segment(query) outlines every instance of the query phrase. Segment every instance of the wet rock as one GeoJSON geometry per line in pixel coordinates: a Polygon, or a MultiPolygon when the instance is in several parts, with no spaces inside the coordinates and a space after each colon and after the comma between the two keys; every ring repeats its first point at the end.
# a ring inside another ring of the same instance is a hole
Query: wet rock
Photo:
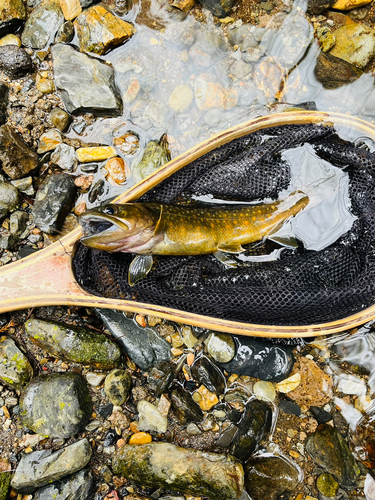
{"type": "Polygon", "coordinates": [[[188,57],[196,66],[209,67],[219,62],[224,57],[227,50],[223,38],[213,31],[207,30],[198,33],[197,37],[194,43],[191,47],[189,51],[188,57]]]}
{"type": "Polygon", "coordinates": [[[220,500],[226,500],[237,498],[241,495],[243,487],[243,470],[242,465],[229,456],[222,455],[181,448],[168,443],[154,443],[146,445],[126,445],[117,450],[113,459],[113,470],[115,474],[119,474],[144,486],[159,487],[170,490],[170,489],[196,496],[206,496],[220,500]]]}
{"type": "Polygon", "coordinates": [[[16,211],[11,214],[10,219],[9,229],[11,233],[11,234],[22,237],[21,236],[25,231],[27,227],[27,223],[29,220],[29,216],[26,212],[22,211],[16,211]]]}
{"type": "Polygon", "coordinates": [[[44,232],[51,235],[60,229],[66,217],[73,205],[77,188],[72,178],[65,174],[56,174],[48,177],[43,183],[37,192],[33,209],[33,216],[35,225],[44,232]]]}
{"type": "Polygon", "coordinates": [[[210,391],[203,385],[201,385],[194,393],[193,397],[194,401],[198,402],[198,403],[200,407],[203,411],[208,411],[216,405],[219,401],[219,400],[216,394],[210,391]]]}
{"type": "Polygon", "coordinates": [[[357,484],[357,480],[360,470],[344,439],[336,429],[327,424],[321,424],[315,433],[308,438],[305,448],[307,452],[318,466],[322,468],[332,475],[342,488],[350,490],[354,489],[357,484]]]}
{"type": "Polygon", "coordinates": [[[27,20],[21,37],[22,43],[24,46],[36,49],[42,49],[47,46],[48,43],[52,41],[57,31],[65,20],[58,1],[54,0],[50,0],[41,3],[33,10],[27,20]]]}
{"type": "Polygon", "coordinates": [[[229,14],[233,5],[233,0],[199,0],[199,1],[203,7],[209,10],[213,13],[214,16],[220,17],[224,17],[229,14]]]}
{"type": "Polygon", "coordinates": [[[74,36],[74,26],[73,22],[69,21],[67,21],[60,27],[56,34],[55,39],[55,43],[69,43],[73,40],[74,36]]]}
{"type": "Polygon", "coordinates": [[[300,357],[294,366],[292,374],[299,373],[301,376],[301,383],[296,389],[288,393],[288,397],[300,405],[315,406],[323,406],[331,400],[333,394],[331,377],[324,372],[314,361],[304,357],[300,357]]]}
{"type": "Polygon", "coordinates": [[[332,6],[333,9],[341,10],[345,10],[344,11],[353,9],[361,7],[370,3],[372,1],[370,0],[337,0],[332,6]]]}
{"type": "Polygon", "coordinates": [[[206,387],[210,391],[219,394],[223,393],[225,389],[226,385],[225,379],[221,371],[205,356],[200,356],[193,364],[191,367],[191,373],[194,379],[198,382],[206,387]]]}
{"type": "Polygon", "coordinates": [[[245,471],[245,484],[246,490],[252,499],[257,500],[274,500],[280,495],[284,493],[293,491],[297,486],[300,481],[299,472],[296,466],[293,466],[292,463],[281,457],[275,456],[260,456],[249,460],[244,467],[245,471]]]}
{"type": "Polygon", "coordinates": [[[282,346],[269,342],[261,341],[251,338],[232,336],[236,346],[236,353],[233,359],[228,363],[219,364],[226,371],[233,373],[250,376],[266,381],[278,382],[288,377],[292,370],[294,362],[294,358],[292,352],[292,348],[288,346],[282,346]]]}
{"type": "Polygon", "coordinates": [[[254,26],[248,24],[244,24],[234,29],[228,30],[228,39],[233,46],[237,45],[241,51],[245,51],[248,49],[253,49],[258,45],[263,33],[255,28],[254,26]]]}
{"type": "Polygon", "coordinates": [[[1,0],[0,5],[0,38],[7,34],[18,29],[26,18],[26,10],[22,0],[1,0]]]}
{"type": "Polygon", "coordinates": [[[62,10],[65,20],[70,21],[76,18],[82,11],[82,7],[80,3],[80,0],[60,0],[60,6],[62,10]]]}
{"type": "Polygon", "coordinates": [[[205,342],[207,350],[211,357],[216,361],[220,363],[227,363],[232,360],[235,354],[235,344],[232,337],[229,335],[217,332],[211,332],[205,342]]]}
{"type": "Polygon", "coordinates": [[[8,386],[20,390],[27,384],[32,377],[33,373],[32,367],[25,355],[20,351],[13,340],[8,337],[2,336],[0,339],[0,382],[8,386]]]}
{"type": "Polygon", "coordinates": [[[375,417],[375,407],[371,407],[362,417],[358,422],[354,430],[351,430],[349,434],[349,442],[358,460],[359,460],[372,470],[375,470],[375,429],[374,425],[375,417]]]}
{"type": "Polygon", "coordinates": [[[170,360],[170,345],[156,333],[154,329],[141,327],[132,320],[127,318],[122,312],[112,310],[100,309],[94,309],[111,333],[121,343],[130,359],[142,370],[147,370],[161,362],[170,360]]]}
{"type": "Polygon", "coordinates": [[[325,473],[319,476],[317,480],[317,488],[320,494],[324,496],[324,497],[328,497],[330,498],[335,497],[338,491],[339,487],[339,485],[332,476],[331,474],[325,473]]]}
{"type": "Polygon", "coordinates": [[[96,59],[91,58],[84,54],[78,52],[68,45],[56,44],[51,48],[54,65],[55,85],[61,92],[61,97],[68,112],[79,114],[90,112],[97,116],[103,114],[109,116],[121,114],[122,108],[122,102],[114,81],[114,71],[112,67],[96,59]]]}
{"type": "Polygon", "coordinates": [[[51,129],[40,136],[39,143],[37,153],[39,154],[43,154],[49,151],[53,150],[62,143],[62,137],[59,131],[55,129],[51,129]]]}
{"type": "Polygon", "coordinates": [[[0,500],[6,500],[8,497],[8,492],[10,484],[11,477],[11,473],[7,472],[0,472],[0,500]]]}
{"type": "Polygon", "coordinates": [[[230,424],[227,428],[223,430],[218,439],[216,442],[216,445],[222,447],[229,447],[233,440],[234,436],[239,428],[235,424],[230,424]]]}
{"type": "Polygon", "coordinates": [[[194,98],[194,93],[192,89],[189,85],[183,84],[178,84],[174,89],[171,94],[169,98],[169,105],[172,110],[176,112],[182,112],[187,110],[191,104],[194,98]]]}
{"type": "Polygon", "coordinates": [[[35,192],[32,181],[32,177],[31,176],[20,179],[12,181],[11,180],[11,184],[20,191],[28,195],[28,196],[32,196],[36,193],[35,192]]]}
{"type": "Polygon", "coordinates": [[[25,494],[34,492],[38,488],[78,471],[86,466],[91,457],[91,448],[87,439],[85,438],[53,453],[51,450],[42,450],[23,455],[18,465],[11,482],[12,488],[21,493],[25,494]]]}
{"type": "Polygon", "coordinates": [[[167,136],[164,134],[159,141],[150,141],[147,145],[144,152],[141,160],[132,170],[134,176],[137,181],[141,180],[155,172],[159,168],[169,161],[170,161],[171,157],[167,140],[167,136]]]}
{"type": "Polygon", "coordinates": [[[336,41],[334,33],[333,33],[329,27],[322,27],[317,30],[316,34],[323,52],[328,52],[334,45],[336,41]]]}
{"type": "Polygon", "coordinates": [[[251,400],[245,405],[245,410],[239,423],[238,424],[238,429],[233,438],[232,444],[229,452],[241,460],[245,460],[250,457],[253,452],[258,448],[260,442],[270,430],[272,421],[272,411],[270,407],[266,402],[255,400],[251,400]]]}
{"type": "Polygon", "coordinates": [[[84,469],[76,473],[37,490],[34,494],[33,499],[36,500],[89,500],[92,498],[94,491],[94,479],[92,473],[89,469],[84,469]]]}
{"type": "Polygon", "coordinates": [[[130,375],[124,370],[116,369],[110,372],[107,376],[105,382],[105,393],[110,402],[117,406],[124,404],[127,398],[131,383],[130,375]]]}
{"type": "Polygon", "coordinates": [[[319,424],[324,423],[325,423],[331,420],[332,418],[331,414],[323,409],[315,406],[310,406],[310,410],[312,414],[319,424]]]}
{"type": "Polygon", "coordinates": [[[9,35],[6,35],[0,39],[0,46],[13,45],[15,45],[19,47],[21,46],[21,42],[20,38],[15,35],[11,34],[7,34],[9,35]]]}
{"type": "Polygon", "coordinates": [[[143,432],[139,432],[137,433],[132,435],[129,440],[128,444],[138,444],[136,445],[143,444],[147,444],[152,442],[152,437],[150,434],[143,432]]]}
{"type": "Polygon", "coordinates": [[[187,391],[181,388],[177,389],[174,389],[171,394],[171,400],[173,412],[176,417],[181,425],[185,425],[189,422],[201,422],[203,419],[203,413],[199,405],[193,399],[192,395],[187,391]]]}
{"type": "Polygon", "coordinates": [[[208,81],[200,76],[196,79],[195,86],[195,101],[198,108],[202,111],[212,108],[220,108],[224,110],[230,109],[236,105],[238,101],[238,95],[236,89],[232,88],[225,89],[221,84],[208,81]]]}
{"type": "Polygon", "coordinates": [[[318,57],[314,71],[314,74],[317,80],[322,84],[325,89],[335,89],[353,82],[358,79],[362,72],[353,65],[328,53],[321,52],[318,57]]]}
{"type": "Polygon", "coordinates": [[[28,173],[36,168],[38,164],[38,157],[9,125],[2,125],[0,128],[0,160],[2,163],[2,170],[12,179],[18,179],[27,175],[28,173]]]}
{"type": "Polygon", "coordinates": [[[263,381],[258,381],[253,385],[253,390],[254,394],[258,399],[266,401],[274,401],[276,396],[276,392],[274,387],[272,383],[271,382],[263,381]]]}
{"type": "Polygon", "coordinates": [[[153,367],[150,372],[148,378],[148,384],[149,388],[155,392],[156,397],[159,397],[162,393],[166,391],[172,382],[175,375],[175,371],[172,364],[166,361],[164,361],[153,367]]]}
{"type": "Polygon", "coordinates": [[[74,22],[77,34],[79,44],[81,51],[102,55],[119,45],[123,44],[135,33],[135,29],[133,25],[124,21],[110,12],[100,5],[96,5],[83,11],[74,22]]]}
{"type": "Polygon", "coordinates": [[[165,433],[167,429],[168,425],[168,419],[162,416],[157,408],[152,404],[144,400],[138,403],[137,408],[139,416],[139,421],[137,424],[138,429],[142,431],[154,431],[160,433],[165,433]]]}
{"type": "Polygon", "coordinates": [[[8,213],[16,209],[19,203],[19,198],[18,191],[15,187],[10,184],[4,182],[0,182],[0,220],[4,218],[8,213]]]}
{"type": "Polygon", "coordinates": [[[335,31],[335,35],[336,43],[329,55],[342,59],[360,69],[364,69],[375,54],[375,31],[367,26],[363,26],[359,24],[354,23],[343,26],[335,31]]]}
{"type": "Polygon", "coordinates": [[[0,82],[0,125],[4,124],[6,121],[6,114],[8,102],[9,89],[7,85],[4,83],[0,82]]]}
{"type": "Polygon", "coordinates": [[[107,146],[101,146],[99,147],[91,147],[81,148],[77,149],[76,153],[77,155],[78,161],[83,163],[95,161],[102,161],[110,158],[117,155],[116,151],[113,147],[107,146]]]}
{"type": "Polygon", "coordinates": [[[32,380],[23,393],[20,400],[20,417],[23,425],[41,435],[60,438],[68,438],[83,430],[91,417],[92,409],[92,403],[85,380],[81,375],[69,371],[69,373],[54,373],[40,376],[32,380]]]}
{"type": "Polygon", "coordinates": [[[232,71],[236,77],[236,78],[241,79],[251,73],[252,69],[252,65],[241,60],[242,61],[235,61],[232,66],[232,71]]]}
{"type": "Polygon", "coordinates": [[[51,157],[51,161],[60,167],[61,169],[69,172],[74,171],[78,163],[74,147],[70,146],[66,144],[59,144],[55,149],[51,157]]]}
{"type": "Polygon", "coordinates": [[[335,2],[335,0],[308,0],[307,8],[307,12],[314,15],[320,14],[331,7],[335,2]]]}
{"type": "Polygon", "coordinates": [[[36,319],[29,319],[25,324],[25,331],[34,343],[52,355],[66,360],[80,363],[102,369],[109,370],[118,367],[122,365],[122,356],[121,349],[112,339],[105,335],[97,332],[93,332],[83,327],[78,327],[61,323],[36,319]]]}
{"type": "Polygon", "coordinates": [[[37,75],[36,82],[36,86],[39,91],[43,94],[49,94],[55,91],[55,89],[54,82],[50,79],[46,78],[42,78],[38,73],[37,75]]]}
{"type": "Polygon", "coordinates": [[[131,131],[127,131],[126,133],[115,136],[113,140],[113,144],[122,154],[130,156],[136,154],[139,149],[139,136],[135,133],[131,131]]]}
{"type": "Polygon", "coordinates": [[[105,379],[106,375],[102,373],[88,372],[86,375],[86,379],[89,385],[96,387],[100,386],[104,379],[105,379]]]}
{"type": "Polygon", "coordinates": [[[4,72],[11,80],[16,79],[24,76],[31,71],[32,67],[32,61],[30,57],[25,50],[15,45],[5,45],[0,47],[0,70],[4,72]]]}
{"type": "Polygon", "coordinates": [[[290,415],[294,415],[298,416],[301,414],[301,410],[299,406],[295,403],[294,403],[290,401],[284,400],[279,403],[279,408],[282,412],[290,415]]]}
{"type": "Polygon", "coordinates": [[[52,109],[49,115],[49,119],[51,123],[54,127],[62,132],[65,132],[68,128],[71,122],[71,117],[62,109],[58,107],[52,109]]]}
{"type": "Polygon", "coordinates": [[[125,163],[123,159],[118,157],[116,157],[108,160],[105,166],[108,173],[107,178],[109,180],[116,184],[123,184],[126,180],[126,167],[125,163]]]}

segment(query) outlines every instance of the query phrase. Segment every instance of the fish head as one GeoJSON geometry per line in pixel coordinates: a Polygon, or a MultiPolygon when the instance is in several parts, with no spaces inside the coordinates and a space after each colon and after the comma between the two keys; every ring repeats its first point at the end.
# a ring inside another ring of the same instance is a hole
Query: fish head
{"type": "Polygon", "coordinates": [[[110,252],[145,253],[149,253],[153,246],[159,239],[157,233],[157,229],[161,214],[161,207],[155,204],[127,203],[123,204],[105,204],[96,208],[88,210],[79,216],[79,222],[82,227],[84,235],[80,241],[86,246],[110,252]]]}

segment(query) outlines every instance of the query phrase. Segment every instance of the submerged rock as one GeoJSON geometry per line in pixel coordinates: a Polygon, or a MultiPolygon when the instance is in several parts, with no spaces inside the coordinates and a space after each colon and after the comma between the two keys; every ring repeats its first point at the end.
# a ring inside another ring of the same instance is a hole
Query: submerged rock
{"type": "Polygon", "coordinates": [[[318,466],[321,467],[333,476],[342,488],[349,490],[355,489],[357,485],[357,479],[360,471],[358,466],[344,439],[336,429],[327,424],[321,424],[315,433],[308,438],[305,448],[307,452],[318,466]]]}
{"type": "Polygon", "coordinates": [[[102,55],[112,49],[128,40],[135,32],[134,26],[114,15],[100,5],[95,5],[83,11],[74,22],[80,47],[82,51],[102,55]]]}
{"type": "Polygon", "coordinates": [[[230,449],[230,453],[241,460],[245,460],[250,457],[253,452],[258,448],[260,442],[270,430],[272,421],[272,412],[271,408],[266,402],[255,400],[251,400],[245,405],[245,410],[239,423],[238,424],[238,429],[234,435],[230,449]]]}
{"type": "Polygon", "coordinates": [[[22,389],[29,381],[34,373],[31,365],[26,357],[18,348],[15,343],[11,338],[4,336],[0,337],[0,379],[1,383],[18,390],[22,389]]]}
{"type": "Polygon", "coordinates": [[[170,360],[171,352],[171,348],[168,342],[161,338],[153,329],[141,327],[131,319],[128,319],[122,312],[106,309],[94,309],[111,333],[121,343],[130,359],[142,370],[147,370],[161,362],[170,360]]]}
{"type": "Polygon", "coordinates": [[[209,81],[208,81],[200,75],[195,82],[195,101],[197,106],[200,111],[204,111],[213,108],[219,108],[225,110],[230,109],[237,105],[238,99],[238,94],[235,88],[224,88],[221,84],[209,81]]]}
{"type": "Polygon", "coordinates": [[[83,430],[91,417],[92,409],[91,398],[84,378],[76,373],[70,372],[68,373],[54,373],[40,376],[32,380],[23,393],[20,400],[20,417],[23,425],[41,435],[60,438],[68,438],[83,430]]]}
{"type": "Polygon", "coordinates": [[[227,371],[233,373],[250,376],[266,381],[278,382],[288,377],[292,370],[294,362],[294,358],[292,352],[292,347],[277,345],[273,343],[246,337],[232,336],[237,348],[236,353],[232,360],[228,363],[218,364],[227,371]]]}
{"type": "Polygon", "coordinates": [[[36,49],[42,49],[48,45],[52,40],[59,28],[64,23],[64,17],[58,1],[54,0],[46,0],[48,1],[41,2],[31,13],[25,24],[21,39],[24,46],[36,49]]]}
{"type": "Polygon", "coordinates": [[[199,0],[199,1],[203,7],[211,11],[215,16],[220,17],[224,17],[229,14],[233,5],[233,0],[199,0]]]}
{"type": "Polygon", "coordinates": [[[374,424],[375,418],[375,407],[371,406],[358,422],[354,430],[350,430],[349,437],[350,443],[356,457],[364,464],[372,470],[375,470],[375,428],[374,424]]]}
{"type": "Polygon", "coordinates": [[[147,145],[144,152],[141,161],[131,170],[137,181],[141,180],[155,172],[159,168],[169,161],[170,161],[171,157],[167,140],[167,136],[164,134],[159,141],[150,141],[147,145]]]}
{"type": "Polygon", "coordinates": [[[159,397],[162,393],[166,391],[172,382],[174,378],[175,374],[174,365],[166,361],[163,361],[152,368],[149,374],[148,379],[148,385],[150,389],[154,391],[156,396],[159,397]]]}
{"type": "Polygon", "coordinates": [[[298,405],[319,406],[317,407],[323,406],[331,400],[333,393],[331,377],[324,372],[314,361],[304,357],[300,357],[294,366],[292,374],[300,373],[301,377],[301,381],[297,388],[288,392],[288,397],[295,401],[298,405]]]}
{"type": "Polygon", "coordinates": [[[128,395],[131,383],[130,375],[124,370],[116,369],[110,372],[107,376],[105,382],[105,393],[110,402],[114,405],[119,406],[125,403],[128,395]]]}
{"type": "Polygon", "coordinates": [[[36,319],[29,319],[25,324],[25,330],[33,342],[50,354],[63,359],[80,363],[102,369],[109,370],[118,367],[122,365],[122,355],[120,347],[110,338],[103,334],[91,331],[82,327],[78,327],[61,323],[36,319]]]}
{"type": "Polygon", "coordinates": [[[87,468],[37,490],[34,494],[33,499],[38,500],[91,500],[93,497],[95,481],[92,472],[87,468]]]}
{"type": "Polygon", "coordinates": [[[7,34],[18,29],[26,18],[26,10],[22,0],[0,0],[0,38],[7,34]]]}
{"type": "Polygon", "coordinates": [[[12,128],[8,125],[2,125],[0,128],[0,159],[3,171],[12,179],[18,179],[27,175],[31,171],[35,169],[38,165],[38,157],[12,128]]]}
{"type": "Polygon", "coordinates": [[[209,391],[217,394],[221,394],[225,390],[226,384],[225,379],[221,371],[205,356],[200,356],[193,364],[191,367],[191,373],[194,379],[198,382],[206,387],[209,391]]]}
{"type": "Polygon", "coordinates": [[[208,352],[212,358],[216,361],[220,363],[227,363],[232,360],[235,354],[235,344],[232,337],[229,335],[217,332],[211,332],[209,336],[205,341],[206,347],[208,352]]]}
{"type": "Polygon", "coordinates": [[[33,209],[33,216],[35,225],[45,233],[52,234],[60,229],[66,217],[73,205],[75,196],[77,189],[73,179],[69,176],[65,174],[56,174],[48,177],[41,186],[37,192],[33,209]]]}
{"type": "Polygon", "coordinates": [[[56,44],[51,48],[54,65],[55,84],[58,90],[60,90],[62,99],[67,110],[70,113],[82,114],[88,112],[98,115],[106,115],[111,116],[121,114],[122,108],[122,102],[118,91],[115,85],[115,74],[112,67],[96,59],[91,58],[75,50],[70,46],[62,44],[56,44]]]}
{"type": "Polygon", "coordinates": [[[184,390],[182,387],[178,389],[174,389],[171,394],[171,398],[172,408],[175,415],[181,425],[184,425],[190,422],[201,422],[203,419],[203,413],[198,403],[194,401],[192,396],[189,392],[184,390]]]}
{"type": "Polygon", "coordinates": [[[297,486],[300,481],[300,476],[298,468],[284,458],[277,456],[260,456],[249,460],[244,467],[245,471],[245,487],[251,498],[255,500],[274,500],[283,493],[293,491],[297,486]]]}
{"type": "Polygon", "coordinates": [[[19,196],[17,188],[10,184],[4,182],[0,182],[0,220],[4,218],[7,214],[17,208],[19,201],[19,196]]]}
{"type": "Polygon", "coordinates": [[[91,457],[91,448],[87,439],[85,438],[53,453],[52,450],[42,450],[23,455],[12,478],[11,485],[17,492],[25,494],[32,493],[38,488],[78,471],[87,465],[91,457]]]}
{"type": "Polygon", "coordinates": [[[117,450],[113,459],[113,470],[115,474],[123,476],[142,485],[157,488],[171,489],[196,496],[206,496],[220,500],[227,500],[237,498],[241,495],[243,488],[243,466],[233,458],[229,456],[181,448],[168,443],[153,443],[145,445],[126,445],[117,450]]]}
{"type": "Polygon", "coordinates": [[[325,53],[321,52],[318,57],[314,71],[315,78],[322,84],[325,89],[335,89],[353,82],[358,79],[362,72],[353,65],[339,58],[335,57],[330,53],[325,53]]]}

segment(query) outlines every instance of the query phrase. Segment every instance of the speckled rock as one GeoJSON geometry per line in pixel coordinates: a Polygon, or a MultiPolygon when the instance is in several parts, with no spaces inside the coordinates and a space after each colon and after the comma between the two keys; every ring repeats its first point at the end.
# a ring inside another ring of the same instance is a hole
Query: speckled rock
{"type": "Polygon", "coordinates": [[[338,28],[335,32],[336,43],[329,53],[333,56],[344,60],[360,69],[364,69],[375,54],[375,31],[369,27],[353,23],[338,28]]]}
{"type": "Polygon", "coordinates": [[[25,176],[37,167],[38,163],[38,157],[9,125],[2,125],[0,128],[0,160],[2,163],[2,170],[12,179],[18,179],[25,176]]]}
{"type": "Polygon", "coordinates": [[[220,17],[224,17],[229,14],[233,5],[233,0],[199,0],[203,7],[209,10],[216,16],[220,18],[220,17]]]}
{"type": "Polygon", "coordinates": [[[74,171],[78,163],[74,147],[67,144],[59,144],[51,155],[51,161],[60,167],[61,169],[69,172],[74,171]]]}
{"type": "Polygon", "coordinates": [[[254,338],[249,338],[233,336],[233,339],[236,345],[236,353],[232,360],[228,363],[224,363],[219,365],[227,371],[233,373],[250,376],[266,381],[278,382],[288,377],[293,367],[294,359],[292,352],[292,348],[288,346],[281,346],[270,342],[258,340],[254,338]]]}
{"type": "Polygon", "coordinates": [[[36,319],[29,319],[25,324],[25,331],[33,342],[50,354],[59,358],[92,366],[105,370],[109,370],[118,367],[122,365],[122,355],[120,347],[109,337],[103,334],[97,332],[93,332],[83,327],[78,327],[66,324],[55,322],[36,319]]]}
{"type": "Polygon", "coordinates": [[[233,338],[229,335],[223,333],[215,332],[211,332],[205,342],[207,350],[211,357],[216,361],[220,363],[227,363],[232,360],[235,354],[235,344],[233,338]]]}
{"type": "Polygon", "coordinates": [[[301,376],[301,382],[297,388],[292,391],[288,392],[288,397],[295,401],[298,405],[317,406],[323,406],[329,402],[333,396],[332,383],[331,377],[324,372],[314,361],[304,357],[300,357],[293,368],[292,374],[299,373],[301,376]]]}
{"type": "Polygon", "coordinates": [[[126,445],[117,450],[113,459],[113,470],[115,474],[121,475],[142,485],[157,488],[171,489],[196,496],[206,496],[220,500],[227,500],[237,498],[241,495],[243,488],[243,470],[242,465],[230,456],[204,452],[178,447],[168,443],[153,443],[145,445],[126,445]]]}
{"type": "Polygon", "coordinates": [[[0,220],[4,218],[7,214],[17,208],[19,202],[19,198],[18,191],[15,187],[10,184],[4,182],[0,182],[0,220]]]}
{"type": "Polygon", "coordinates": [[[26,18],[26,10],[22,0],[0,0],[0,38],[6,34],[16,30],[22,23],[26,18]]]}
{"type": "Polygon", "coordinates": [[[40,3],[31,13],[25,24],[25,25],[21,38],[24,46],[36,49],[43,49],[52,40],[59,28],[64,23],[64,17],[59,4],[58,0],[47,0],[40,3]]]}
{"type": "Polygon", "coordinates": [[[76,473],[39,489],[34,493],[33,500],[92,500],[94,493],[94,484],[95,486],[93,475],[90,469],[86,468],[76,473]]]}
{"type": "Polygon", "coordinates": [[[102,55],[119,45],[123,44],[126,41],[135,33],[135,29],[133,25],[112,14],[101,5],[95,5],[82,12],[74,22],[80,48],[82,51],[102,55]]]}
{"type": "Polygon", "coordinates": [[[246,462],[245,468],[245,484],[246,490],[252,499],[257,500],[274,500],[283,493],[288,492],[292,492],[297,486],[300,480],[299,470],[288,461],[281,457],[275,456],[262,456],[253,458],[246,462]]]}
{"type": "Polygon", "coordinates": [[[174,414],[182,426],[190,422],[201,422],[203,419],[203,413],[198,403],[194,402],[192,395],[181,387],[174,389],[171,394],[171,399],[172,407],[174,414]]]}
{"type": "Polygon", "coordinates": [[[14,341],[10,338],[5,336],[0,336],[0,382],[6,385],[17,390],[22,389],[30,380],[33,374],[32,366],[24,354],[19,350],[14,341]]]}
{"type": "Polygon", "coordinates": [[[60,229],[73,204],[77,188],[72,178],[65,174],[56,174],[48,177],[43,183],[37,192],[33,209],[33,216],[35,225],[45,233],[52,234],[60,229]]]}
{"type": "Polygon", "coordinates": [[[342,488],[350,490],[354,489],[357,484],[357,480],[360,470],[346,442],[339,432],[334,428],[327,424],[320,424],[315,433],[309,436],[305,448],[307,452],[318,466],[322,468],[332,475],[342,488]]]}
{"type": "Polygon", "coordinates": [[[60,438],[68,438],[83,430],[91,417],[92,409],[92,403],[85,380],[81,375],[71,372],[65,373],[54,373],[46,375],[41,375],[32,380],[21,396],[20,403],[20,417],[23,425],[41,435],[60,438]]]}
{"type": "Polygon", "coordinates": [[[154,431],[160,433],[165,433],[167,429],[168,425],[168,419],[162,416],[159,411],[157,407],[147,401],[143,400],[138,403],[137,408],[139,417],[139,421],[137,425],[138,429],[142,431],[154,431]]]}
{"type": "Polygon", "coordinates": [[[32,493],[38,488],[78,471],[86,466],[91,457],[91,448],[87,439],[85,438],[55,452],[51,450],[42,450],[23,455],[12,478],[11,485],[17,492],[25,494],[32,493]]]}
{"type": "Polygon", "coordinates": [[[317,59],[314,74],[317,80],[321,83],[325,89],[335,89],[353,82],[358,79],[362,72],[353,65],[328,53],[321,52],[317,59]]]}
{"type": "Polygon", "coordinates": [[[125,403],[128,395],[131,383],[130,375],[124,370],[119,369],[115,369],[110,372],[107,376],[105,382],[105,393],[110,402],[114,405],[119,406],[125,403]]]}
{"type": "Polygon", "coordinates": [[[224,88],[221,84],[206,80],[203,76],[199,76],[195,82],[195,102],[200,111],[204,111],[213,108],[219,108],[225,110],[233,108],[238,103],[238,95],[236,89],[232,88],[224,88]]]}
{"type": "Polygon", "coordinates": [[[122,102],[114,80],[115,75],[113,68],[97,59],[92,58],[75,50],[70,46],[62,44],[56,44],[51,49],[54,65],[55,86],[61,91],[61,96],[68,113],[81,114],[88,112],[99,115],[115,116],[121,114],[122,108],[122,102]]]}
{"type": "Polygon", "coordinates": [[[148,385],[155,393],[156,397],[160,396],[164,392],[166,391],[171,384],[175,376],[174,365],[166,361],[162,361],[152,368],[149,374],[148,379],[148,385]]]}

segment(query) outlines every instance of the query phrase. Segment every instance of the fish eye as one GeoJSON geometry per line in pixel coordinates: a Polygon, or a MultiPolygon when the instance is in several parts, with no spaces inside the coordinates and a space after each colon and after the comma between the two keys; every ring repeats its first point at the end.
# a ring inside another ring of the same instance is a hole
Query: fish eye
{"type": "Polygon", "coordinates": [[[115,210],[114,207],[113,207],[109,205],[110,206],[106,206],[102,211],[104,213],[109,215],[113,215],[115,214],[115,210]]]}

